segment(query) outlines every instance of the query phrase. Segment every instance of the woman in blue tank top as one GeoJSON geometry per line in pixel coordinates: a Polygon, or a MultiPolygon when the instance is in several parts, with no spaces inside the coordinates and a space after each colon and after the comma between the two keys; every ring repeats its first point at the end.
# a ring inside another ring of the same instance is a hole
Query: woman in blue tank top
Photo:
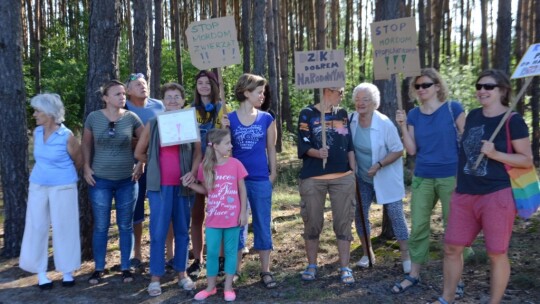
{"type": "Polygon", "coordinates": [[[57,270],[63,273],[62,285],[69,288],[75,284],[72,272],[80,268],[81,261],[79,231],[78,195],[77,186],[78,177],[77,170],[82,164],[82,160],[79,143],[71,131],[63,125],[65,109],[62,102],[57,94],[40,94],[31,99],[31,105],[34,110],[33,116],[38,126],[34,131],[34,157],[36,161],[30,176],[30,181],[26,217],[26,221],[19,264],[21,268],[27,271],[38,274],[38,286],[42,289],[52,289],[52,282],[47,276],[49,228],[52,224],[52,229],[54,253],[54,263],[57,270]]]}

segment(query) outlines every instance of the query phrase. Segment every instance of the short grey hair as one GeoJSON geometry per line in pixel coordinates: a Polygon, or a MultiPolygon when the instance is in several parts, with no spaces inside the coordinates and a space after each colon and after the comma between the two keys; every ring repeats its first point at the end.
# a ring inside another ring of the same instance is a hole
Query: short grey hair
{"type": "Polygon", "coordinates": [[[30,103],[33,108],[43,112],[54,119],[55,123],[60,124],[65,120],[65,109],[60,97],[58,94],[50,93],[45,93],[43,94],[39,94],[33,97],[30,103]]]}
{"type": "Polygon", "coordinates": [[[360,84],[354,88],[352,96],[353,102],[355,102],[356,96],[362,91],[368,93],[372,102],[375,106],[375,109],[378,109],[380,105],[380,92],[378,88],[374,84],[370,83],[362,83],[360,84]]]}

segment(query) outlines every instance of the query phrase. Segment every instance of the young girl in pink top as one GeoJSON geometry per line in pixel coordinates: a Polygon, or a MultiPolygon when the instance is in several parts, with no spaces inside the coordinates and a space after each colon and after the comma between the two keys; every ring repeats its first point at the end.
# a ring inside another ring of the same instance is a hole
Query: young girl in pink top
{"type": "Polygon", "coordinates": [[[216,277],[218,273],[218,264],[221,244],[223,240],[225,258],[225,270],[226,276],[224,290],[224,300],[233,301],[237,298],[232,286],[233,278],[236,271],[237,255],[240,227],[247,223],[247,215],[246,211],[247,197],[244,179],[247,175],[247,171],[240,161],[230,156],[232,147],[230,132],[226,129],[211,129],[207,135],[207,144],[205,157],[198,171],[198,180],[202,183],[184,181],[185,185],[197,192],[206,195],[208,199],[206,211],[206,237],[205,241],[207,248],[207,275],[208,287],[195,295],[195,300],[203,300],[217,292],[216,285],[216,277]]]}

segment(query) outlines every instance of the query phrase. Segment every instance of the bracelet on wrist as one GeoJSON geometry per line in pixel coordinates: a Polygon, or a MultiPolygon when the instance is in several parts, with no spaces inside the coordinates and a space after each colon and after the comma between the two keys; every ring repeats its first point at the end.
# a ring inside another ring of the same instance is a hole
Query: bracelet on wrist
{"type": "Polygon", "coordinates": [[[381,168],[384,166],[382,164],[379,160],[377,163],[380,167],[381,168]]]}

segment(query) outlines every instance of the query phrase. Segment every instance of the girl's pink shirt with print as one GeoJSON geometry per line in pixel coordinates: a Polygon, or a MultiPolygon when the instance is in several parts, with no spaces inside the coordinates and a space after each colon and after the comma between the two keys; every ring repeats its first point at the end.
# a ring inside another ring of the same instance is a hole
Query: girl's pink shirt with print
{"type": "MultiPolygon", "coordinates": [[[[208,200],[206,208],[206,226],[212,228],[229,228],[239,226],[238,222],[241,210],[241,204],[238,190],[239,180],[244,179],[248,174],[242,163],[233,157],[229,157],[226,163],[215,166],[216,178],[214,189],[208,189],[208,200]]],[[[204,184],[204,177],[203,166],[201,162],[198,172],[197,179],[204,184]]]]}

